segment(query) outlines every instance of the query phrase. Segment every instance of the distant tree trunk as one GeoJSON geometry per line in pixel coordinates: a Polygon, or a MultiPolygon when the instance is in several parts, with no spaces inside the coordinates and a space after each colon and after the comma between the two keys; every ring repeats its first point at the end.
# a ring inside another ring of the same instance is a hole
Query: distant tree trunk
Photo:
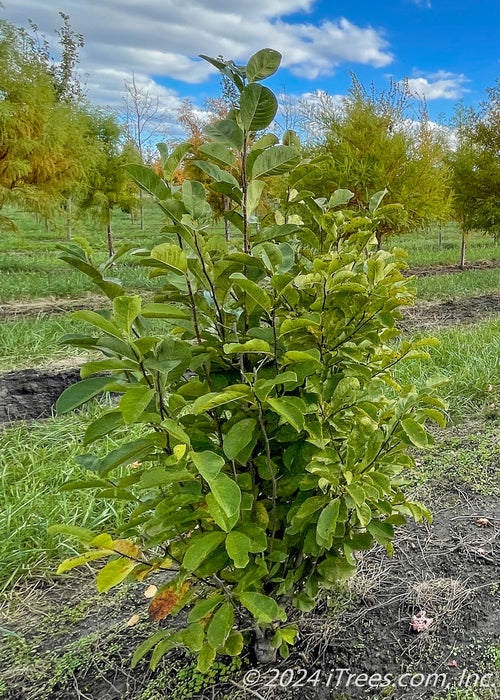
{"type": "Polygon", "coordinates": [[[45,217],[44,220],[44,228],[46,233],[50,232],[49,231],[49,222],[47,217],[45,217]]]}
{"type": "Polygon", "coordinates": [[[143,197],[143,191],[139,189],[139,206],[140,226],[140,230],[144,232],[144,218],[143,197]]]}
{"type": "MultiPolygon", "coordinates": [[[[224,217],[225,240],[228,241],[230,240],[230,224],[229,220],[224,217]]],[[[228,198],[224,195],[222,195],[222,204],[224,213],[229,210],[229,203],[228,198]]]]}
{"type": "Polygon", "coordinates": [[[109,255],[111,256],[115,253],[114,247],[112,231],[112,208],[108,209],[107,230],[107,239],[109,255]]]}
{"type": "Polygon", "coordinates": [[[463,270],[465,266],[465,258],[466,248],[470,231],[466,230],[468,231],[462,231],[461,246],[460,260],[460,264],[459,267],[463,270]]]}
{"type": "Polygon", "coordinates": [[[130,213],[131,223],[133,226],[135,223],[135,213],[134,209],[131,209],[130,213]]]}
{"type": "Polygon", "coordinates": [[[377,249],[378,251],[382,250],[382,243],[383,233],[380,231],[378,231],[376,235],[377,239],[377,249]]]}
{"type": "Polygon", "coordinates": [[[442,245],[442,227],[440,224],[438,231],[438,244],[440,248],[442,245]]]}
{"type": "Polygon", "coordinates": [[[68,241],[71,240],[72,234],[72,201],[71,196],[68,196],[66,204],[66,236],[68,241]]]}

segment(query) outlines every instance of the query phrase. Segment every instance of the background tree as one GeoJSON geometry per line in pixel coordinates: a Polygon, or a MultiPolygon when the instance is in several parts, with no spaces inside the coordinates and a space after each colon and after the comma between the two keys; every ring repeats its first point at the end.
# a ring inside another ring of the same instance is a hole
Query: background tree
{"type": "Polygon", "coordinates": [[[497,80],[496,86],[487,90],[488,100],[477,108],[464,108],[462,104],[457,107],[453,124],[457,142],[456,148],[450,152],[449,159],[453,174],[454,206],[454,213],[462,232],[460,267],[464,269],[467,243],[471,232],[476,230],[491,234],[496,238],[500,235],[500,136],[500,85],[497,80]]]}
{"type": "Polygon", "coordinates": [[[368,93],[358,80],[352,75],[352,85],[349,93],[338,106],[334,101],[321,100],[309,110],[309,118],[317,135],[311,154],[328,156],[321,163],[323,175],[323,191],[326,196],[337,189],[349,188],[355,193],[349,207],[362,211],[366,210],[373,194],[387,188],[388,192],[381,210],[377,235],[380,245],[384,235],[405,232],[438,221],[445,221],[449,218],[451,200],[450,175],[448,168],[443,164],[444,144],[439,132],[431,129],[425,107],[413,114],[411,96],[406,86],[393,84],[388,91],[368,93]]]}
{"type": "Polygon", "coordinates": [[[133,146],[129,143],[122,144],[123,131],[115,117],[101,110],[95,110],[93,117],[93,128],[96,140],[99,144],[99,155],[96,163],[89,176],[87,187],[81,203],[82,209],[92,212],[105,225],[109,254],[113,256],[114,248],[112,225],[113,209],[118,208],[129,213],[137,204],[137,197],[136,188],[132,186],[124,168],[125,163],[140,163],[140,156],[133,146]]]}
{"type": "MultiPolygon", "coordinates": [[[[135,74],[133,72],[131,78],[124,81],[124,93],[122,98],[125,128],[127,137],[136,149],[143,164],[151,164],[154,154],[154,148],[157,142],[165,138],[166,130],[164,123],[164,110],[161,105],[159,97],[154,95],[147,87],[138,84],[135,74]]],[[[144,231],[144,219],[143,192],[139,189],[139,202],[140,230],[144,231]]]]}

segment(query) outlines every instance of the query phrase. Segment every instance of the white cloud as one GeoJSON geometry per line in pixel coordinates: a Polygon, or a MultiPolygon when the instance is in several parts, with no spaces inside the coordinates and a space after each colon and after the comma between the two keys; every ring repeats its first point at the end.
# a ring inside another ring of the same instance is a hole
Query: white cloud
{"type": "MultiPolygon", "coordinates": [[[[310,79],[330,74],[344,61],[382,67],[393,61],[381,31],[371,27],[360,27],[343,18],[314,23],[308,15],[317,0],[210,0],[147,0],[140,3],[135,0],[65,0],[64,11],[69,14],[72,27],[84,35],[86,44],[81,53],[81,70],[88,75],[89,96],[94,100],[117,106],[120,102],[124,77],[134,72],[143,79],[171,79],[193,84],[203,82],[214,69],[198,58],[198,54],[221,55],[241,61],[263,46],[270,46],[284,53],[283,65],[296,75],[310,79]],[[288,23],[283,17],[297,12],[304,12],[304,22],[288,23]]],[[[3,14],[8,20],[20,25],[26,25],[26,19],[30,16],[49,37],[60,22],[54,0],[6,0],[3,14]]],[[[177,99],[173,90],[166,95],[170,101],[177,99]]]]}
{"type": "Polygon", "coordinates": [[[444,71],[438,71],[438,72],[422,76],[410,78],[406,80],[409,90],[413,93],[428,100],[441,99],[459,99],[464,93],[468,91],[464,84],[469,81],[464,74],[456,74],[444,71]]]}
{"type": "Polygon", "coordinates": [[[420,7],[427,9],[431,9],[432,7],[431,0],[411,0],[412,3],[420,7]]]}

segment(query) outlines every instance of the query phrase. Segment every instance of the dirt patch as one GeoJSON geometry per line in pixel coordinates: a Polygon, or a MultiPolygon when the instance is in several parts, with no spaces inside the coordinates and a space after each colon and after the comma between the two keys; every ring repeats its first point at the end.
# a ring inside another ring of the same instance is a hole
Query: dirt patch
{"type": "Polygon", "coordinates": [[[0,305],[0,317],[13,318],[27,316],[34,316],[40,314],[56,314],[85,309],[97,310],[105,306],[107,299],[103,296],[89,294],[83,297],[72,299],[50,297],[28,301],[17,301],[0,305]]]}
{"type": "Polygon", "coordinates": [[[436,304],[420,304],[414,307],[404,309],[403,314],[404,319],[401,325],[404,330],[415,330],[422,327],[450,326],[464,324],[476,323],[491,315],[500,314],[500,292],[473,297],[467,297],[452,299],[436,304]]]}
{"type": "Polygon", "coordinates": [[[52,415],[55,404],[62,391],[80,379],[80,368],[70,368],[62,371],[32,369],[8,372],[0,376],[0,423],[8,423],[12,421],[44,418],[52,415]]]}
{"type": "Polygon", "coordinates": [[[458,264],[454,265],[434,265],[410,268],[403,273],[408,276],[415,275],[422,277],[452,273],[459,273],[464,271],[477,270],[482,270],[495,269],[500,267],[500,259],[493,259],[493,260],[473,262],[465,264],[464,268],[461,268],[458,264]]]}

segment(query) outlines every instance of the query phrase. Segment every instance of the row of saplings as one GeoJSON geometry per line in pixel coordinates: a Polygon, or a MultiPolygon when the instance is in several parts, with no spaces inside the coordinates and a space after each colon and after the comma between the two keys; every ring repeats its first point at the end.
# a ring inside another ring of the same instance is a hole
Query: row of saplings
{"type": "Polygon", "coordinates": [[[380,192],[374,195],[364,216],[341,210],[353,194],[339,189],[328,200],[316,197],[309,184],[316,163],[302,161],[294,133],[287,133],[282,143],[264,131],[276,116],[276,97],[261,81],[276,72],[282,56],[266,48],[253,55],[246,66],[207,58],[236,85],[240,101],[227,117],[206,127],[210,141],[199,148],[195,165],[208,176],[209,184],[185,180],[179,188],[171,178],[188,148],[164,152],[164,178],[138,164],[127,167],[133,180],[156,200],[168,219],[160,240],[151,250],[134,250],[134,257],[164,283],[153,304],[126,293],[118,281],[108,276],[114,262],[130,248],[121,248],[106,264],[96,265],[87,244],[65,246],[62,259],[90,276],[111,301],[109,311],[77,311],[73,317],[88,322],[89,335],[65,335],[66,344],[102,352],[103,359],[82,365],[82,380],[63,392],[58,402],[58,413],[69,412],[103,391],[121,395],[86,428],[84,443],[92,450],[94,443],[112,436],[116,447],[99,458],[91,450],[77,459],[85,476],[65,484],[64,489],[93,488],[100,498],[131,503],[117,536],[57,524],[51,531],[75,535],[84,547],[81,556],[63,561],[59,573],[93,560],[107,560],[97,573],[97,590],[106,591],[131,577],[148,584],[164,579],[148,609],[155,624],[187,608],[186,624],[163,624],[136,650],[133,665],[151,650],[151,667],[171,648],[181,646],[197,654],[199,671],[206,672],[218,654],[236,656],[251,644],[261,662],[271,659],[277,650],[285,659],[296,638],[298,613],[312,611],[321,592],[333,588],[356,571],[356,552],[381,543],[390,555],[395,528],[411,518],[430,517],[425,507],[406,499],[401,472],[414,464],[407,446],[425,447],[431,439],[424,426],[429,419],[442,425],[445,406],[434,394],[434,387],[400,386],[393,375],[398,362],[427,356],[424,340],[412,344],[398,340],[399,308],[413,302],[414,293],[401,271],[405,266],[403,251],[377,251],[376,228],[391,213],[380,192]],[[282,209],[275,217],[256,215],[262,195],[274,175],[284,183],[282,209]],[[225,195],[231,235],[216,234],[208,194],[225,195]]]}

